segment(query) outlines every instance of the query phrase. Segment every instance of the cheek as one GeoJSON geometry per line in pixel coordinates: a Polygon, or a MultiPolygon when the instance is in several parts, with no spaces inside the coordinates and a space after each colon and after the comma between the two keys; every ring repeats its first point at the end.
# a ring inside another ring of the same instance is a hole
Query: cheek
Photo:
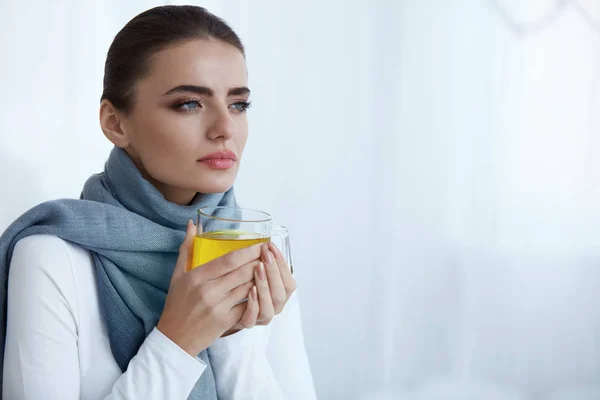
{"type": "Polygon", "coordinates": [[[157,181],[177,185],[182,176],[189,176],[195,167],[198,154],[198,148],[202,146],[201,128],[199,120],[191,116],[182,116],[157,111],[145,114],[144,119],[138,120],[135,129],[135,140],[131,144],[147,173],[157,181]]]}
{"type": "Polygon", "coordinates": [[[248,137],[248,126],[247,121],[243,121],[245,122],[239,125],[238,124],[238,128],[237,133],[234,139],[239,150],[241,152],[243,151],[247,141],[248,137]]]}
{"type": "Polygon", "coordinates": [[[185,157],[187,153],[192,153],[198,142],[200,135],[201,126],[195,118],[188,116],[184,117],[168,112],[149,113],[140,123],[137,130],[136,145],[145,153],[150,156],[161,158],[185,157]]]}

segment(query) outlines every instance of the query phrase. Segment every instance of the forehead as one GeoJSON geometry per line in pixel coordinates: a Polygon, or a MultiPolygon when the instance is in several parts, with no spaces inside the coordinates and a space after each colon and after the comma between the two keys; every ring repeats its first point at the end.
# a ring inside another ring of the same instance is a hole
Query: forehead
{"type": "Polygon", "coordinates": [[[240,51],[235,47],[222,41],[214,40],[194,39],[171,46],[155,53],[149,60],[149,72],[143,79],[138,82],[138,90],[146,92],[156,92],[162,94],[176,86],[187,84],[191,85],[206,86],[214,90],[217,95],[226,93],[230,88],[247,86],[247,72],[245,59],[240,51]]]}

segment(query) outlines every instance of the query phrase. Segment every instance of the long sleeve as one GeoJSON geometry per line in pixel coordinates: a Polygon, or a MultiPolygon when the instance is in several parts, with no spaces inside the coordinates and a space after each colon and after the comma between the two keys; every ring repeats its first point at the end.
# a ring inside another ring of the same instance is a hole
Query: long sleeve
{"type": "Polygon", "coordinates": [[[127,400],[140,399],[147,400],[180,399],[187,399],[194,385],[206,368],[205,364],[199,359],[192,357],[155,328],[148,336],[137,354],[131,361],[126,372],[117,380],[110,394],[106,396],[103,400],[127,400]]]}
{"type": "MultiPolygon", "coordinates": [[[[101,376],[115,374],[103,383],[93,382],[94,387],[87,387],[84,393],[80,385],[86,371],[81,371],[79,333],[80,313],[92,312],[87,309],[79,309],[78,297],[72,268],[92,268],[84,265],[73,266],[63,241],[55,237],[42,235],[25,238],[18,242],[14,250],[9,277],[8,294],[6,350],[4,363],[3,398],[14,400],[75,400],[81,398],[85,400],[133,400],[186,399],[194,385],[206,367],[199,359],[190,356],[156,329],[150,333],[137,354],[131,361],[127,370],[122,376],[114,364],[101,376]]],[[[101,347],[102,337],[99,331],[90,345],[98,355],[97,348],[101,347]]],[[[104,357],[113,363],[108,348],[104,357]]],[[[97,295],[92,290],[86,290],[93,295],[97,295]]]]}
{"type": "Polygon", "coordinates": [[[280,315],[276,316],[270,326],[252,328],[218,340],[208,349],[216,380],[219,399],[229,400],[248,399],[268,399],[272,400],[287,399],[311,400],[317,398],[315,392],[307,356],[305,350],[297,295],[294,294],[280,315]]]}

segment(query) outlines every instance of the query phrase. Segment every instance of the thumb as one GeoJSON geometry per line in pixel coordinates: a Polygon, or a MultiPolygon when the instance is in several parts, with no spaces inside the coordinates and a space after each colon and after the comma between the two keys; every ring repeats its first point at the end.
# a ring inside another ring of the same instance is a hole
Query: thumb
{"type": "Polygon", "coordinates": [[[194,223],[189,219],[186,231],[186,235],[184,240],[179,250],[179,254],[175,268],[173,274],[173,278],[185,274],[191,266],[193,253],[193,245],[195,234],[196,228],[194,223]]]}

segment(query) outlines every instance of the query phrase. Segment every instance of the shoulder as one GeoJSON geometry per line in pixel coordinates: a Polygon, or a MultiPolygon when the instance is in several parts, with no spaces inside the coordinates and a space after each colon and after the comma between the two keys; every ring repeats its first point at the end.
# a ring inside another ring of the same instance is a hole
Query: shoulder
{"type": "Polygon", "coordinates": [[[33,249],[39,246],[45,250],[54,249],[54,250],[62,248],[64,245],[65,241],[56,236],[47,234],[37,234],[35,235],[31,235],[23,238],[18,241],[15,246],[14,253],[21,252],[25,250],[33,249]]]}
{"type": "Polygon", "coordinates": [[[57,257],[60,259],[69,257],[67,255],[65,241],[53,235],[32,235],[21,239],[17,242],[14,248],[11,260],[11,266],[22,261],[26,261],[31,267],[31,263],[38,264],[45,264],[49,261],[53,261],[57,257]]]}
{"type": "Polygon", "coordinates": [[[15,245],[10,263],[8,278],[8,306],[12,311],[13,318],[22,312],[33,312],[41,318],[42,310],[51,310],[51,314],[63,321],[73,321],[77,327],[79,323],[79,301],[85,301],[85,293],[93,293],[93,263],[90,252],[78,246],[52,235],[32,235],[19,240],[15,245]]]}
{"type": "Polygon", "coordinates": [[[11,270],[16,266],[24,265],[27,270],[44,269],[49,271],[54,270],[61,265],[70,267],[70,247],[68,243],[62,239],[52,235],[32,235],[19,240],[16,244],[14,248],[11,260],[11,270]]]}
{"type": "Polygon", "coordinates": [[[19,240],[15,245],[10,263],[9,278],[9,286],[15,285],[26,286],[32,289],[32,285],[50,284],[60,289],[74,286],[73,264],[91,263],[91,257],[87,251],[76,245],[52,235],[32,235],[19,240]]]}

